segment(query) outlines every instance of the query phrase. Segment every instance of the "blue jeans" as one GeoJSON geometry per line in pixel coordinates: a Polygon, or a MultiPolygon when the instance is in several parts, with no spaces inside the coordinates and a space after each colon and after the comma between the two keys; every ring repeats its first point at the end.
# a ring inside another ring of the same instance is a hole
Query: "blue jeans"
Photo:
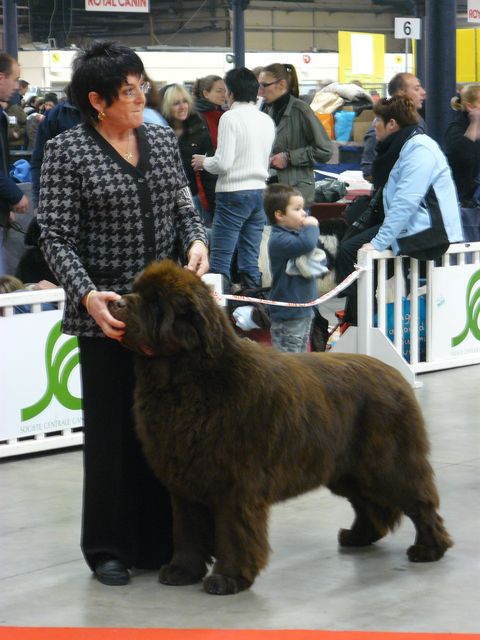
{"type": "Polygon", "coordinates": [[[229,192],[217,192],[215,213],[213,221],[210,251],[210,272],[223,274],[230,281],[231,263],[236,247],[238,255],[237,259],[239,272],[248,276],[257,284],[261,284],[261,275],[258,264],[262,234],[266,221],[263,205],[263,189],[229,192]]]}
{"type": "Polygon", "coordinates": [[[272,344],[273,347],[282,352],[306,352],[312,324],[313,318],[310,316],[289,320],[272,320],[270,329],[272,344]]]}

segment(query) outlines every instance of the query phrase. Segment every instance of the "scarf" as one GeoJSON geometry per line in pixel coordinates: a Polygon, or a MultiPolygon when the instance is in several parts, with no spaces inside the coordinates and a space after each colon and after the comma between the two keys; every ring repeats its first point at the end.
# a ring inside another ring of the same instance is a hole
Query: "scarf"
{"type": "Polygon", "coordinates": [[[223,114],[224,108],[213,103],[205,98],[201,97],[200,98],[196,98],[194,107],[196,111],[202,113],[208,111],[219,111],[223,114]]]}
{"type": "Polygon", "coordinates": [[[289,92],[282,95],[276,100],[271,104],[271,109],[270,107],[269,112],[275,123],[277,127],[286,109],[288,103],[291,97],[289,92]]]}
{"type": "Polygon", "coordinates": [[[390,173],[398,158],[405,142],[412,136],[422,132],[418,130],[417,124],[403,127],[383,140],[377,143],[376,148],[377,155],[372,165],[372,173],[373,183],[375,191],[384,186],[388,180],[390,173]]]}

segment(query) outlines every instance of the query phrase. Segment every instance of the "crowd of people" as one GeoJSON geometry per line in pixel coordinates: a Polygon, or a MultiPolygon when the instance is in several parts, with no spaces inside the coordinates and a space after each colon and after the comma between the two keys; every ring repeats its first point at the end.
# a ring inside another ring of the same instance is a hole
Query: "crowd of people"
{"type": "MultiPolygon", "coordinates": [[[[61,286],[67,295],[62,330],[79,338],[85,435],[85,471],[82,548],[87,563],[99,581],[112,586],[128,583],[131,568],[153,569],[168,561],[171,554],[171,516],[168,495],[148,469],[134,433],[132,405],[134,381],[133,355],[121,345],[125,325],[110,314],[109,303],[129,291],[134,278],[150,261],[170,257],[197,274],[220,273],[228,290],[236,281],[243,288],[260,287],[259,252],[265,224],[272,225],[269,247],[272,276],[271,299],[303,303],[315,298],[314,252],[319,240],[319,222],[307,212],[314,199],[314,167],[331,159],[332,143],[320,121],[306,102],[300,99],[297,74],[293,65],[275,63],[261,69],[234,68],[223,78],[211,74],[197,80],[192,91],[177,82],[157,89],[134,50],[114,42],[97,42],[76,54],[64,101],[52,93],[23,102],[29,84],[20,80],[18,62],[7,54],[0,54],[0,139],[2,155],[0,170],[0,222],[6,229],[15,213],[22,214],[30,204],[9,173],[8,152],[14,145],[32,148],[32,198],[36,213],[30,232],[38,266],[38,280],[61,286]]],[[[374,125],[367,135],[362,169],[373,183],[381,211],[374,225],[341,243],[336,268],[340,280],[353,270],[358,249],[402,251],[402,243],[428,229],[433,206],[441,220],[447,243],[463,241],[459,206],[475,207],[479,196],[480,146],[480,86],[466,87],[451,104],[458,114],[447,133],[447,158],[427,133],[427,126],[419,113],[427,94],[412,74],[397,74],[389,86],[390,98],[376,101],[374,125]]],[[[274,308],[271,314],[272,345],[282,351],[306,351],[314,312],[305,308],[274,308]]],[[[355,308],[355,291],[349,291],[350,308],[355,308]]]]}
{"type": "MultiPolygon", "coordinates": [[[[328,161],[332,153],[332,144],[321,123],[307,103],[299,97],[298,75],[292,65],[274,63],[266,67],[229,74],[224,78],[213,74],[197,79],[192,88],[174,82],[158,89],[144,70],[142,78],[149,90],[144,93],[143,122],[164,127],[174,132],[183,170],[195,209],[206,230],[209,248],[210,271],[222,273],[225,288],[229,289],[234,281],[240,289],[261,287],[258,257],[264,224],[268,224],[263,198],[266,184],[283,184],[295,188],[302,197],[306,211],[313,202],[315,186],[314,165],[328,161]]],[[[364,176],[373,183],[375,193],[381,191],[375,224],[341,243],[337,259],[337,278],[340,282],[353,268],[359,248],[397,247],[395,233],[386,234],[393,210],[398,218],[393,228],[405,227],[405,221],[419,220],[420,210],[413,211],[413,199],[403,210],[396,199],[385,209],[388,192],[387,183],[393,184],[392,168],[398,169],[412,146],[418,150],[428,140],[427,125],[422,115],[426,93],[417,77],[407,72],[396,74],[387,85],[395,116],[385,121],[386,100],[377,100],[374,105],[376,117],[365,137],[361,166],[364,176]],[[402,156],[403,147],[414,136],[422,136],[406,146],[402,156]]],[[[26,99],[29,84],[23,79],[14,84],[3,79],[4,90],[0,85],[0,105],[7,117],[3,119],[3,226],[7,227],[15,212],[20,213],[30,205],[9,175],[8,152],[13,149],[31,148],[32,207],[36,210],[39,203],[40,175],[47,141],[82,123],[82,111],[72,98],[70,85],[65,90],[65,98],[59,101],[55,92],[26,99]]],[[[451,100],[456,116],[446,132],[446,181],[450,180],[449,166],[464,215],[478,215],[480,160],[480,85],[469,85],[451,100]]],[[[27,236],[35,239],[22,256],[21,269],[31,260],[39,270],[39,279],[57,280],[38,248],[39,229],[36,217],[27,236]]],[[[353,286],[347,293],[347,317],[355,323],[356,299],[353,286]]],[[[12,73],[20,72],[16,62],[4,53],[3,68],[12,67],[12,73]]],[[[457,241],[463,237],[458,229],[450,234],[449,241],[457,241]]],[[[443,157],[442,151],[433,144],[431,151],[438,159],[443,157]]],[[[433,179],[430,174],[424,179],[432,186],[433,179]]]]}
{"type": "MultiPolygon", "coordinates": [[[[258,258],[264,225],[268,222],[263,197],[266,184],[283,184],[294,188],[302,197],[306,212],[315,199],[315,164],[328,162],[332,152],[332,144],[320,120],[305,101],[300,99],[297,74],[293,65],[274,63],[266,67],[229,72],[225,78],[213,74],[197,79],[192,88],[174,82],[158,89],[144,70],[142,76],[144,88],[143,122],[166,128],[174,133],[187,186],[208,237],[210,270],[222,274],[225,288],[230,289],[234,280],[238,289],[261,287],[258,258]]],[[[422,115],[426,93],[417,77],[407,72],[396,74],[387,85],[391,103],[378,99],[374,105],[375,119],[365,137],[361,166],[365,178],[372,182],[379,197],[375,223],[353,237],[350,233],[340,246],[336,264],[337,278],[340,282],[353,268],[359,248],[397,247],[395,235],[399,229],[421,218],[422,199],[415,210],[412,198],[405,207],[395,197],[392,204],[387,204],[394,179],[392,168],[399,169],[409,152],[425,147],[427,139],[438,162],[444,154],[428,137],[426,123],[422,115]],[[395,211],[396,221],[392,226],[391,211],[395,211]]],[[[72,98],[70,85],[65,90],[65,98],[58,101],[57,94],[49,92],[26,99],[29,83],[13,77],[19,70],[17,62],[3,54],[2,68],[11,67],[12,74],[0,73],[0,104],[5,116],[2,120],[3,179],[2,225],[7,228],[15,213],[20,213],[30,206],[36,211],[39,203],[40,177],[47,141],[82,123],[82,111],[72,98]],[[8,152],[19,148],[31,148],[32,203],[27,201],[9,174],[8,152]]],[[[446,132],[446,178],[451,194],[454,183],[463,212],[478,216],[480,161],[480,85],[469,85],[451,100],[456,116],[446,132]]],[[[27,246],[20,266],[23,270],[30,260],[39,270],[39,279],[57,280],[38,248],[39,231],[38,221],[35,217],[27,234],[34,246],[27,246]]],[[[355,323],[356,297],[347,290],[347,316],[355,323]]],[[[452,242],[464,239],[455,222],[455,230],[447,238],[452,242]]],[[[435,180],[428,174],[420,190],[430,188],[435,180]]],[[[415,159],[413,166],[415,188],[419,186],[415,159]]],[[[126,139],[128,156],[133,138],[126,139]]]]}

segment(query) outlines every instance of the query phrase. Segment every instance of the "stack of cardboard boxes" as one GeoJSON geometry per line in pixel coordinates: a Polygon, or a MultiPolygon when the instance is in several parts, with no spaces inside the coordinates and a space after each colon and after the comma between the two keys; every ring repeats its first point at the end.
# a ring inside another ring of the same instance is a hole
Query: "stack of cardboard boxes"
{"type": "Polygon", "coordinates": [[[359,114],[355,119],[353,125],[352,137],[354,142],[361,144],[363,144],[364,137],[371,125],[374,118],[374,113],[372,109],[366,109],[359,114]]]}

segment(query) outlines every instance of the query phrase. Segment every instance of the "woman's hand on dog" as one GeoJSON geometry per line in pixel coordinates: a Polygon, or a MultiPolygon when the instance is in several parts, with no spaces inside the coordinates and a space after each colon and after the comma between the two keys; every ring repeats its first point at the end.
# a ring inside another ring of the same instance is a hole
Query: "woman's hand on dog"
{"type": "Polygon", "coordinates": [[[107,337],[121,341],[125,333],[125,323],[113,317],[108,308],[108,302],[119,300],[122,296],[112,291],[92,291],[82,298],[82,302],[86,308],[88,313],[96,322],[103,332],[107,337]]]}
{"type": "Polygon", "coordinates": [[[208,249],[204,242],[196,239],[190,246],[188,252],[188,263],[186,266],[187,269],[193,271],[196,275],[200,276],[208,272],[209,268],[208,255],[208,249]]]}

